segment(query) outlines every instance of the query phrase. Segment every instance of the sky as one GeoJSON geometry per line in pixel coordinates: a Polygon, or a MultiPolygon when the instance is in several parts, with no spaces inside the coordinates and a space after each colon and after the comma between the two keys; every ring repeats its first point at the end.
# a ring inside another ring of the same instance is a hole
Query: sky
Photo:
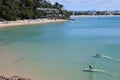
{"type": "Polygon", "coordinates": [[[48,0],[53,3],[58,2],[64,5],[64,8],[68,10],[76,11],[80,11],[93,10],[102,10],[100,11],[109,10],[120,10],[120,0],[48,0]]]}

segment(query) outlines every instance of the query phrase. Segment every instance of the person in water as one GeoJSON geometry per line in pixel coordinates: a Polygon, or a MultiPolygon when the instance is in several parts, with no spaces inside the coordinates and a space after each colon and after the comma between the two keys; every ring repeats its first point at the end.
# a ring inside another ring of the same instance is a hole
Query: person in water
{"type": "Polygon", "coordinates": [[[101,55],[100,54],[96,54],[96,57],[100,57],[101,55]]]}
{"type": "Polygon", "coordinates": [[[93,69],[93,66],[91,65],[89,65],[90,70],[93,69]]]}

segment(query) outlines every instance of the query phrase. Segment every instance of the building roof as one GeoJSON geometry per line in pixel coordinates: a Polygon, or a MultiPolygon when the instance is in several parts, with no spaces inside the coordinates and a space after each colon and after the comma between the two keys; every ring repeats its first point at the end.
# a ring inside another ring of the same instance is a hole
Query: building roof
{"type": "Polygon", "coordinates": [[[50,8],[37,8],[37,10],[46,11],[48,13],[59,13],[59,10],[58,9],[50,8]]]}

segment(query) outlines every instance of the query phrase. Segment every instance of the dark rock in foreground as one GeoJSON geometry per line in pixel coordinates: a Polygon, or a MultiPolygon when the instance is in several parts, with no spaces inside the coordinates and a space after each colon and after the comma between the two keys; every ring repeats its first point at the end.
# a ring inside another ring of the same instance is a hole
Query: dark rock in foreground
{"type": "Polygon", "coordinates": [[[2,75],[0,76],[0,80],[32,80],[34,79],[27,78],[16,76],[6,77],[2,75]]]}

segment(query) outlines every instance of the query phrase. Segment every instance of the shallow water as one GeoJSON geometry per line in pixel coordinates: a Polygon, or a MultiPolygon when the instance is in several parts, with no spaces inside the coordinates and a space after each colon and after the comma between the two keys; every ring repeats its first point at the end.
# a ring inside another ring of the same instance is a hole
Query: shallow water
{"type": "Polygon", "coordinates": [[[47,24],[35,25],[19,27],[8,28],[0,29],[0,74],[15,75],[19,75],[31,77],[35,79],[46,80],[119,80],[120,78],[120,62],[115,60],[120,60],[120,53],[119,55],[120,49],[120,17],[95,17],[91,18],[74,18],[77,20],[73,21],[58,23],[51,23],[47,24]],[[92,65],[98,70],[95,72],[83,72],[83,68],[84,69],[88,68],[88,65],[92,65]],[[101,53],[100,54],[104,55],[104,57],[96,58],[92,56],[97,53],[101,53]]]}

